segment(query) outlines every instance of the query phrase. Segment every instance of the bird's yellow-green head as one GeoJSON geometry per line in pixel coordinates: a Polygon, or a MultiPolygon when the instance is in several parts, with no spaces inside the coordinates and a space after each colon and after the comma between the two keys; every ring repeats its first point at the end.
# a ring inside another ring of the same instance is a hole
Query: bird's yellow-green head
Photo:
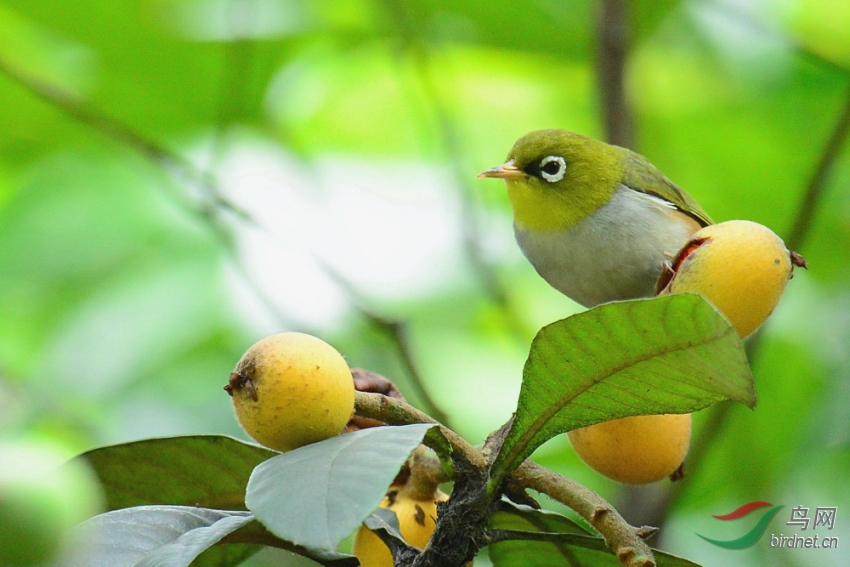
{"type": "Polygon", "coordinates": [[[624,176],[625,158],[622,149],[566,130],[550,129],[531,132],[518,140],[509,153],[506,163],[479,174],[480,178],[491,177],[505,179],[516,225],[521,228],[539,231],[555,231],[567,228],[594,214],[598,209],[609,202],[624,176]]]}

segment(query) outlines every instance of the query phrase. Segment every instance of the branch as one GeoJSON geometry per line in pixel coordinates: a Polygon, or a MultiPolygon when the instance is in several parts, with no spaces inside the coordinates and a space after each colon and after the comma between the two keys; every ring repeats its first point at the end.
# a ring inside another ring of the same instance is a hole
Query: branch
{"type": "MultiPolygon", "coordinates": [[[[180,178],[187,184],[195,186],[207,197],[209,202],[204,206],[193,211],[205,218],[210,218],[216,209],[224,209],[244,220],[250,220],[250,215],[223,197],[217,186],[197,170],[193,165],[178,154],[145,137],[126,124],[101,112],[74,94],[46,82],[15,67],[0,57],[0,72],[32,94],[71,117],[99,132],[107,137],[118,141],[134,150],[153,163],[180,178]]],[[[220,232],[219,228],[214,224],[215,231],[220,232]]]]}
{"type": "Polygon", "coordinates": [[[430,395],[425,386],[425,382],[414,361],[407,335],[407,326],[405,322],[381,317],[357,305],[358,311],[374,326],[387,336],[394,344],[403,366],[417,395],[421,400],[428,414],[434,416],[435,420],[443,424],[449,425],[449,416],[439,406],[430,395]]]}
{"type": "MultiPolygon", "coordinates": [[[[201,172],[180,155],[143,136],[131,127],[99,111],[75,95],[14,68],[0,57],[0,71],[34,95],[77,120],[101,133],[130,147],[158,166],[180,177],[185,181],[200,189],[201,194],[206,195],[210,202],[199,210],[192,209],[226,242],[230,241],[214,220],[214,213],[217,209],[231,211],[239,218],[265,230],[244,211],[223,197],[211,172],[201,172]]],[[[361,306],[349,284],[320,260],[323,269],[346,290],[356,309],[374,326],[384,333],[393,344],[416,392],[426,409],[442,423],[447,424],[449,417],[436,403],[425,388],[423,378],[414,361],[404,323],[380,317],[361,306]]],[[[241,261],[234,255],[234,264],[245,281],[281,324],[288,326],[286,319],[250,276],[241,261]]],[[[234,64],[229,67],[231,77],[243,73],[251,54],[249,46],[240,46],[231,55],[234,64]]],[[[223,94],[220,102],[219,119],[222,124],[228,121],[235,108],[236,91],[232,89],[223,94]]],[[[450,148],[448,154],[453,155],[457,153],[450,148]]]]}
{"type": "MultiPolygon", "coordinates": [[[[512,307],[507,293],[500,281],[492,264],[486,259],[482,249],[479,218],[476,213],[477,207],[473,197],[477,190],[465,159],[461,135],[449,109],[440,94],[430,70],[430,54],[426,42],[418,38],[416,28],[412,24],[401,0],[383,0],[401,46],[398,54],[408,54],[411,59],[421,95],[436,119],[437,131],[444,155],[455,181],[455,185],[460,188],[463,242],[465,251],[474,272],[487,296],[499,307],[510,329],[516,336],[524,338],[531,333],[523,319],[512,307]]],[[[416,95],[411,91],[411,100],[416,95]]]]}
{"type": "MultiPolygon", "coordinates": [[[[527,460],[511,475],[520,485],[548,495],[573,509],[593,526],[603,537],[606,543],[614,552],[622,564],[627,567],[651,567],[655,565],[652,552],[642,539],[655,532],[649,527],[635,528],[630,526],[608,502],[594,492],[573,481],[527,460]]],[[[355,392],[355,413],[359,416],[379,420],[392,425],[401,425],[413,423],[437,423],[434,419],[415,408],[399,400],[388,398],[379,394],[355,392]]],[[[444,426],[440,426],[440,431],[452,446],[454,457],[459,457],[479,471],[488,465],[482,453],[457,434],[444,426]]],[[[436,479],[439,474],[440,464],[436,458],[430,459],[420,456],[415,466],[428,468],[436,479]]]]}
{"type": "MultiPolygon", "coordinates": [[[[208,202],[200,207],[183,202],[184,207],[198,215],[224,243],[226,251],[230,253],[239,274],[264,305],[274,316],[278,325],[291,328],[293,324],[277,307],[248,273],[244,264],[236,254],[229,236],[216,220],[216,211],[229,211],[239,219],[271,234],[266,228],[259,225],[245,210],[240,208],[223,196],[211,171],[202,172],[182,156],[147,138],[128,125],[101,112],[75,95],[12,66],[0,56],[0,72],[35,96],[94,130],[129,147],[157,166],[174,175],[206,197],[208,202]]],[[[234,92],[223,93],[219,112],[220,126],[227,120],[235,104],[235,98],[239,95],[234,92]]],[[[243,73],[250,56],[250,50],[244,52],[240,46],[239,61],[234,53],[231,77],[243,73]]]]}
{"type": "MultiPolygon", "coordinates": [[[[791,228],[785,241],[788,248],[795,251],[802,248],[809,233],[818,203],[822,196],[827,181],[850,130],[850,88],[843,110],[835,125],[833,132],[822,152],[808,183],[791,228]]],[[[773,35],[791,46],[798,55],[850,78],[850,68],[826,58],[807,47],[794,38],[777,30],[768,27],[748,10],[728,2],[713,2],[713,7],[738,22],[747,24],[755,31],[764,35],[773,35]]]]}
{"type": "Polygon", "coordinates": [[[606,140],[610,143],[629,148],[634,147],[634,135],[632,114],[627,99],[625,85],[625,68],[628,50],[630,46],[629,5],[628,0],[601,0],[598,27],[599,41],[598,52],[597,76],[602,104],[602,118],[605,126],[606,140]]]}
{"type": "Polygon", "coordinates": [[[402,425],[416,423],[431,423],[439,425],[440,432],[451,445],[454,457],[458,456],[475,468],[481,469],[487,466],[485,459],[481,453],[458,434],[439,423],[427,414],[400,400],[389,398],[383,395],[363,392],[355,392],[355,414],[359,416],[379,420],[391,425],[402,425]]]}
{"type": "Polygon", "coordinates": [[[442,424],[448,426],[450,417],[443,411],[431,396],[425,385],[425,380],[415,363],[411,347],[408,339],[406,323],[398,320],[386,318],[375,313],[364,305],[363,299],[351,283],[330,266],[319,258],[315,259],[325,273],[344,291],[354,309],[370,324],[385,336],[393,343],[403,367],[417,396],[425,407],[426,412],[442,424]]]}
{"type": "Polygon", "coordinates": [[[824,149],[816,165],[798,209],[796,217],[788,236],[785,241],[789,250],[798,250],[802,248],[809,233],[816,210],[825,188],[828,177],[831,172],[850,131],[850,88],[848,88],[843,110],[824,149]]]}
{"type": "MultiPolygon", "coordinates": [[[[795,215],[795,219],[785,241],[788,250],[798,250],[802,248],[809,234],[818,204],[823,195],[827,180],[850,132],[850,88],[848,88],[847,97],[841,114],[818,160],[795,215]]],[[[714,406],[698,437],[693,440],[687,459],[687,466],[692,469],[698,469],[712,446],[716,446],[716,440],[726,423],[733,404],[726,402],[714,406]]],[[[678,483],[656,504],[656,509],[650,511],[650,518],[653,523],[662,524],[670,507],[678,498],[683,488],[682,483],[678,483]]],[[[748,358],[751,366],[755,365],[762,342],[763,335],[761,331],[748,340],[746,346],[748,358]]]]}
{"type": "MultiPolygon", "coordinates": [[[[850,88],[849,86],[844,105],[831,134],[822,151],[804,191],[785,242],[788,249],[795,251],[803,248],[809,235],[813,221],[831,173],[850,132],[850,88]]],[[[802,45],[794,39],[776,30],[768,28],[752,14],[727,2],[712,4],[714,8],[736,21],[747,24],[756,32],[765,35],[772,35],[791,45],[798,55],[850,78],[850,69],[826,58],[802,45]]],[[[643,520],[656,525],[663,525],[669,510],[677,500],[686,484],[676,483],[665,488],[664,492],[650,502],[632,488],[627,488],[628,496],[619,508],[624,511],[634,510],[643,520]]],[[[698,436],[693,439],[687,459],[688,468],[694,470],[699,468],[711,447],[716,446],[716,438],[720,435],[733,405],[729,402],[717,404],[709,409],[709,416],[698,436]]],[[[761,344],[762,332],[758,333],[747,340],[747,353],[751,366],[755,364],[761,344]]]]}
{"type": "Polygon", "coordinates": [[[103,113],[73,94],[14,67],[0,56],[0,72],[32,94],[58,110],[109,138],[124,144],[154,164],[193,188],[206,197],[208,202],[200,207],[181,199],[180,205],[198,216],[224,244],[224,249],[232,255],[235,267],[246,283],[275,317],[279,325],[287,327],[292,325],[260,288],[254,279],[248,274],[242,261],[237,257],[229,235],[216,220],[216,211],[221,210],[231,212],[240,220],[261,228],[247,212],[222,196],[212,172],[202,172],[182,156],[147,138],[128,125],[103,113]]]}
{"type": "Polygon", "coordinates": [[[612,506],[598,494],[571,480],[530,461],[526,460],[513,474],[520,484],[549,496],[573,509],[601,534],[609,548],[613,550],[619,561],[626,567],[654,567],[656,564],[651,550],[642,538],[647,534],[652,533],[652,529],[647,527],[635,528],[628,524],[612,506]]]}
{"type": "Polygon", "coordinates": [[[416,558],[421,554],[422,550],[408,543],[398,531],[398,523],[393,524],[386,516],[393,513],[388,510],[378,509],[369,517],[362,524],[370,530],[379,538],[380,538],[390,551],[392,556],[392,564],[402,566],[412,565],[416,558]]]}

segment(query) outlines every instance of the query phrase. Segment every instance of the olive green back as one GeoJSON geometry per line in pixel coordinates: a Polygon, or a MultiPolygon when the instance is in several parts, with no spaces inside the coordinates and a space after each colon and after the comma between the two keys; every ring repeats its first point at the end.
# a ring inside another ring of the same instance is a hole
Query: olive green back
{"type": "Polygon", "coordinates": [[[674,204],[678,209],[692,217],[703,226],[713,224],[712,220],[695,199],[677,186],[665,176],[643,156],[624,148],[614,146],[623,156],[625,165],[622,183],[634,190],[659,197],[674,204]]]}

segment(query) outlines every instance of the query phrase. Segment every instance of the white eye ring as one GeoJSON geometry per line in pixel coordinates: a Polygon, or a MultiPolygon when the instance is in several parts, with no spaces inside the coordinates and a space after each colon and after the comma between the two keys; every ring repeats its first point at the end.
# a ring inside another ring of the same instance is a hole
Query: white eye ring
{"type": "Polygon", "coordinates": [[[552,155],[544,158],[540,163],[540,173],[542,178],[551,183],[559,181],[564,177],[566,169],[566,162],[564,157],[552,155]],[[558,163],[557,170],[553,173],[545,172],[545,167],[553,163],[558,163]]]}

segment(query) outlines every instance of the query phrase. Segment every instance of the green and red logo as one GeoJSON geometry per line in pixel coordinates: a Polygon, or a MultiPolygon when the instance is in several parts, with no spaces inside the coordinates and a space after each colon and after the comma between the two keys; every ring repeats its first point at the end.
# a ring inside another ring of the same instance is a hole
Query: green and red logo
{"type": "Polygon", "coordinates": [[[743,505],[728,514],[720,515],[712,515],[716,519],[726,521],[737,520],[747,516],[757,510],[764,508],[768,508],[763,514],[756,524],[746,533],[738,538],[730,540],[718,540],[709,538],[699,534],[695,534],[703,539],[713,544],[726,549],[737,550],[748,548],[757,542],[766,530],[768,524],[784,505],[777,505],[775,506],[768,502],[762,501],[754,501],[743,505]]]}

